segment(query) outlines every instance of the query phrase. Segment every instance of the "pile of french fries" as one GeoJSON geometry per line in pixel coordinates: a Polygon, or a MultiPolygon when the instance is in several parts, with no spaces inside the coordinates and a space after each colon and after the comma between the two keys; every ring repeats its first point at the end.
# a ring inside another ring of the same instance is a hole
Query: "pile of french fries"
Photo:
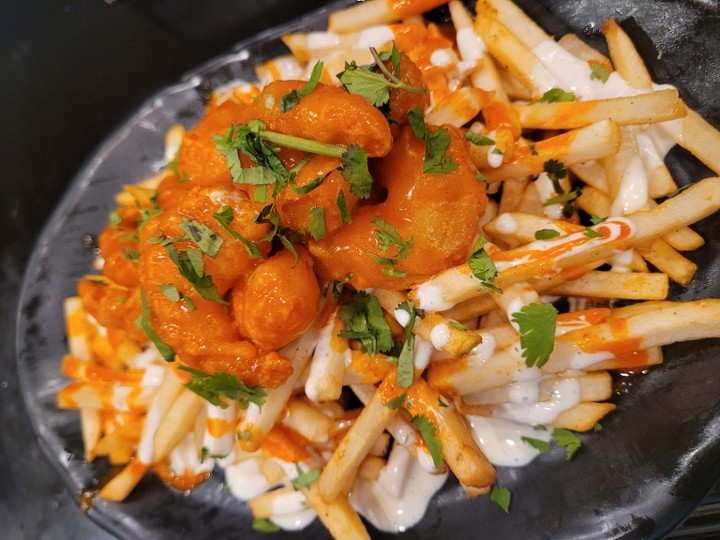
{"type": "MultiPolygon", "coordinates": [[[[668,137],[720,175],[720,133],[682,102],[675,88],[657,88],[628,36],[613,19],[602,26],[611,57],[607,58],[572,34],[555,41],[509,0],[479,0],[474,17],[458,0],[448,2],[457,44],[420,15],[444,1],[409,0],[394,10],[386,0],[368,0],[331,15],[327,31],[285,35],[291,55],[257,66],[259,85],[280,78],[306,78],[317,61],[324,61],[323,83],[340,84],[335,76],[349,60],[365,65],[373,61],[366,43],[374,26],[390,36],[373,46],[388,51],[394,42],[424,70],[432,103],[425,116],[428,124],[450,124],[492,138],[493,145],[468,145],[472,158],[494,197],[478,228],[498,272],[491,288],[485,287],[466,264],[448,269],[406,291],[372,290],[398,333],[397,305],[409,299],[426,314],[416,320],[416,376],[402,407],[389,408],[384,397],[393,393],[396,368],[381,355],[371,356],[338,335],[343,326],[337,311],[326,326],[313,328],[278,352],[292,359],[293,373],[280,387],[268,391],[264,405],[242,410],[229,400],[222,407],[210,404],[184,386],[189,376],[161,359],[150,344],[139,344],[120,332],[100,328],[75,297],[66,301],[69,351],[62,371],[74,380],[58,396],[59,407],[79,409],[86,459],[103,456],[125,468],[99,491],[102,499],[124,500],[148,470],[173,461],[173,454],[188,446],[197,456],[196,468],[171,471],[175,478],[209,473],[215,460],[262,477],[256,492],[243,492],[256,519],[274,519],[273,501],[280,497],[299,497],[298,508],[311,507],[335,538],[369,538],[368,530],[347,498],[357,478],[377,480],[394,446],[401,446],[419,461],[428,463],[428,447],[409,419],[420,411],[433,422],[445,464],[430,469],[437,474],[449,468],[469,497],[489,493],[496,473],[471,433],[466,415],[506,418],[513,401],[512,387],[528,369],[520,352],[520,335],[509,319],[516,299],[535,304],[567,297],[571,310],[559,316],[553,353],[539,371],[538,402],[549,402],[558,384],[572,379],[579,386],[580,401],[548,421],[546,425],[578,431],[590,430],[612,409],[612,370],[641,370],[661,363],[663,344],[720,336],[720,299],[707,299],[682,303],[667,301],[670,280],[687,286],[697,268],[683,253],[701,247],[704,239],[688,227],[720,209],[720,178],[702,179],[681,191],[664,164],[657,140],[668,137]],[[608,97],[551,102],[542,99],[554,72],[538,52],[549,42],[556,43],[590,74],[593,65],[624,80],[629,91],[608,97]],[[581,222],[576,211],[565,217],[545,201],[558,192],[543,194],[539,179],[551,159],[563,164],[570,173],[560,181],[565,192],[582,188],[574,204],[586,214],[608,219],[592,226],[581,222]],[[630,175],[641,175],[646,197],[630,208],[619,204],[630,175]],[[303,470],[322,470],[317,480],[294,490],[288,484],[297,474],[294,462],[303,470]],[[340,397],[350,389],[365,406],[346,410],[340,397]],[[426,60],[441,48],[450,61],[431,63],[426,60]],[[536,232],[551,230],[555,237],[537,241],[536,232]],[[634,300],[634,304],[614,307],[619,300],[634,300]]],[[[260,86],[248,84],[225,87],[214,99],[252,99],[260,86]]]]}

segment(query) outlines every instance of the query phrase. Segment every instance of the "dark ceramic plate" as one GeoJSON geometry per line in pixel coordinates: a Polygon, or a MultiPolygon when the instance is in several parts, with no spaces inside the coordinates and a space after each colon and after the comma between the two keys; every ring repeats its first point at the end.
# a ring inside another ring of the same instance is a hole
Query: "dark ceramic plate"
{"type": "MultiPolygon", "coordinates": [[[[509,488],[515,496],[509,516],[486,498],[469,500],[451,480],[431,504],[422,523],[402,536],[406,538],[431,538],[441,535],[453,538],[656,538],[665,535],[688,515],[720,475],[720,343],[716,339],[666,347],[666,364],[631,382],[633,387],[615,397],[620,409],[603,421],[603,431],[582,435],[583,448],[570,463],[559,450],[541,457],[526,469],[500,469],[498,483],[509,488]]],[[[291,24],[240,44],[236,49],[189,74],[183,81],[154,96],[95,152],[77,177],[47,225],[36,246],[24,282],[18,322],[18,366],[27,407],[44,450],[74,494],[93,487],[109,469],[103,462],[84,463],[77,413],[55,409],[55,395],[66,382],[59,373],[60,359],[65,351],[62,300],[73,292],[77,278],[90,270],[94,252],[83,237],[97,234],[102,229],[115,194],[123,183],[137,181],[156,171],[162,164],[163,134],[176,121],[191,126],[200,117],[209,89],[235,78],[253,78],[252,65],[284,51],[277,37],[286,31],[323,27],[327,14],[321,10],[291,24]]],[[[710,0],[523,1],[518,2],[555,36],[573,30],[595,45],[600,45],[599,27],[607,17],[635,18],[625,26],[643,45],[644,58],[650,59],[656,80],[675,82],[686,100],[718,126],[720,122],[719,74],[720,22],[717,3],[710,0]],[[650,42],[640,28],[653,37],[650,42]]],[[[96,501],[88,515],[116,535],[128,538],[267,538],[251,531],[249,510],[223,490],[222,478],[218,475],[188,494],[171,490],[149,475],[122,505],[96,501]]],[[[707,240],[707,245],[688,256],[699,265],[698,275],[688,289],[673,288],[672,298],[684,300],[719,296],[720,236],[713,217],[695,227],[707,240]]],[[[667,162],[683,185],[711,174],[685,152],[675,148],[667,162]]],[[[328,536],[318,522],[294,537],[313,539],[328,536]]],[[[375,538],[395,537],[373,531],[375,538]]]]}

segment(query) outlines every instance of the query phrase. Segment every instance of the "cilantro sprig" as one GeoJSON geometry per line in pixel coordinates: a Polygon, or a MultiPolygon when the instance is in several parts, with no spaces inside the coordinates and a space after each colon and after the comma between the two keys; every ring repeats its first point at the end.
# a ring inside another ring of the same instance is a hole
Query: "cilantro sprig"
{"type": "Polygon", "coordinates": [[[498,272],[494,263],[489,255],[484,248],[487,240],[481,236],[476,243],[470,256],[467,262],[474,276],[481,281],[481,285],[496,292],[501,292],[499,288],[493,284],[498,272]]]}
{"type": "Polygon", "coordinates": [[[397,75],[399,63],[399,54],[393,42],[393,49],[390,55],[395,73],[390,72],[384,64],[384,60],[376,49],[371,46],[370,51],[376,63],[359,66],[354,61],[345,64],[344,71],[337,76],[349,93],[363,96],[373,107],[381,107],[389,101],[391,89],[399,89],[411,93],[422,93],[426,92],[425,88],[411,86],[401,81],[397,75]]]}
{"type": "Polygon", "coordinates": [[[536,100],[531,102],[531,104],[538,103],[547,103],[566,102],[570,102],[575,101],[575,94],[564,90],[560,88],[552,88],[545,92],[542,97],[536,100]]]}
{"type": "Polygon", "coordinates": [[[383,269],[383,274],[400,278],[405,277],[406,273],[395,268],[399,260],[407,257],[410,253],[414,244],[414,239],[412,236],[405,241],[394,226],[377,215],[370,220],[376,227],[373,232],[380,242],[379,248],[382,254],[377,254],[370,252],[365,252],[369,257],[378,264],[387,267],[383,269]],[[391,247],[396,249],[395,253],[388,253],[391,247]]]}
{"type": "Polygon", "coordinates": [[[507,513],[509,512],[509,508],[511,503],[512,495],[510,491],[507,487],[502,487],[495,485],[497,486],[493,486],[490,496],[490,500],[498,505],[507,513]]]}
{"type": "Polygon", "coordinates": [[[296,466],[297,476],[291,480],[292,487],[296,490],[309,487],[311,484],[319,479],[321,473],[320,469],[314,469],[307,471],[303,471],[301,467],[296,463],[295,466],[296,466]]]}
{"type": "Polygon", "coordinates": [[[223,243],[223,239],[217,235],[214,231],[205,225],[195,220],[189,220],[183,216],[182,222],[178,226],[198,247],[203,252],[212,258],[216,257],[223,243]]]}
{"type": "Polygon", "coordinates": [[[581,448],[582,444],[580,440],[575,434],[568,430],[563,428],[554,428],[551,434],[551,440],[545,440],[522,436],[521,439],[525,442],[538,450],[542,453],[549,453],[553,442],[559,446],[565,448],[566,452],[566,460],[572,459],[577,451],[581,448]]]}
{"type": "Polygon", "coordinates": [[[527,367],[541,367],[547,362],[554,348],[555,333],[558,310],[550,303],[533,303],[525,306],[517,312],[513,313],[512,319],[518,326],[520,334],[520,344],[522,348],[522,356],[527,367]]]}
{"type": "Polygon", "coordinates": [[[184,251],[179,251],[172,245],[167,245],[166,248],[171,259],[176,265],[181,275],[192,284],[197,291],[204,299],[221,304],[227,304],[218,291],[212,280],[212,276],[204,274],[204,267],[202,251],[199,249],[191,248],[184,251]]]}
{"type": "Polygon", "coordinates": [[[610,73],[604,65],[599,63],[592,66],[590,74],[590,80],[600,80],[604,84],[609,80],[610,73]]]}
{"type": "Polygon", "coordinates": [[[257,244],[249,241],[236,231],[230,227],[230,223],[234,220],[234,213],[232,208],[228,205],[224,205],[219,210],[212,214],[213,218],[236,240],[242,243],[249,255],[253,258],[262,258],[262,254],[257,244]]]}
{"type": "Polygon", "coordinates": [[[178,369],[188,372],[191,376],[191,381],[185,384],[187,388],[203,398],[210,403],[223,409],[229,406],[222,397],[237,402],[240,408],[246,409],[250,402],[260,407],[265,403],[266,391],[258,386],[248,386],[235,375],[224,372],[220,372],[213,374],[208,374],[187,366],[179,366],[178,369]]]}
{"type": "Polygon", "coordinates": [[[394,345],[390,328],[384,317],[383,311],[377,298],[361,291],[355,294],[349,303],[343,305],[340,309],[340,318],[344,325],[344,329],[338,335],[343,338],[360,340],[361,350],[372,355],[390,351],[394,345]]]}

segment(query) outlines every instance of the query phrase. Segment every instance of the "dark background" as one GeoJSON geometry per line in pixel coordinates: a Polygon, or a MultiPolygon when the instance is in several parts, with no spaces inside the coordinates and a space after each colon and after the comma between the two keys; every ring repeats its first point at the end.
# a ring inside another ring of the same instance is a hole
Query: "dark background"
{"type": "MultiPolygon", "coordinates": [[[[23,270],[35,239],[72,177],[101,141],[152,93],[178,80],[189,69],[230,48],[237,41],[325,4],[323,0],[216,0],[209,2],[182,0],[114,0],[20,1],[0,0],[0,528],[0,538],[105,538],[109,536],[84,518],[38,447],[20,398],[13,358],[15,311],[23,270]]],[[[716,494],[708,501],[716,504],[702,510],[693,522],[698,532],[717,523],[716,512],[720,497],[716,494]]],[[[659,47],[669,54],[671,68],[683,73],[700,68],[700,64],[672,58],[672,36],[659,47]]],[[[713,97],[704,107],[717,116],[718,102],[717,77],[699,78],[713,97]]],[[[703,15],[711,19],[717,32],[718,2],[695,2],[703,15]]],[[[562,2],[566,18],[573,20],[573,2],[562,2]]],[[[642,1],[638,4],[662,11],[664,2],[642,1]]],[[[720,63],[720,54],[714,48],[703,53],[720,63]]],[[[666,13],[667,24],[672,24],[672,13],[666,13]]]]}

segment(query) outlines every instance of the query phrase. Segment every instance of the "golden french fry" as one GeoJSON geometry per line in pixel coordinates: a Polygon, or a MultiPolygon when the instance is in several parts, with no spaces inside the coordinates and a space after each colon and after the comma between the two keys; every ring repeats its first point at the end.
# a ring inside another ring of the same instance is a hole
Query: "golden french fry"
{"type": "Polygon", "coordinates": [[[149,468],[149,465],[134,460],[129,462],[122,471],[110,480],[99,492],[99,496],[103,499],[115,502],[123,501],[130,493],[139,482],[149,468]]]}
{"type": "MultiPolygon", "coordinates": [[[[543,172],[545,163],[550,160],[557,160],[568,166],[593,160],[601,159],[612,155],[617,152],[620,142],[620,135],[619,128],[613,121],[605,120],[588,126],[574,130],[537,142],[532,147],[516,146],[513,159],[497,168],[483,168],[483,173],[488,182],[499,182],[506,179],[526,176],[543,172]]],[[[479,151],[472,149],[477,147],[470,146],[471,158],[479,151]]]]}
{"type": "MultiPolygon", "coordinates": [[[[384,431],[388,423],[397,413],[397,409],[391,409],[384,404],[381,393],[377,391],[340,442],[322,472],[317,484],[319,493],[323,501],[328,502],[335,501],[339,496],[348,479],[354,477],[360,464],[367,455],[375,441],[384,431]]],[[[389,376],[395,378],[395,373],[394,369],[389,376]]]]}
{"type": "Polygon", "coordinates": [[[420,14],[428,10],[443,4],[446,0],[411,0],[393,3],[385,0],[368,0],[331,14],[328,20],[328,30],[332,32],[345,33],[360,30],[369,26],[385,24],[420,14]]]}
{"type": "Polygon", "coordinates": [[[551,38],[540,26],[527,16],[523,10],[510,0],[480,0],[476,6],[478,17],[483,16],[489,16],[497,19],[502,23],[516,36],[522,41],[525,46],[531,49],[540,43],[551,38]]]}
{"type": "Polygon", "coordinates": [[[287,404],[287,412],[282,422],[287,426],[293,429],[312,442],[324,442],[328,440],[328,434],[333,425],[333,420],[307,403],[299,399],[291,399],[287,404]]]}
{"type": "Polygon", "coordinates": [[[263,493],[248,500],[247,504],[251,511],[254,518],[258,519],[269,518],[275,513],[273,507],[276,502],[278,497],[284,497],[288,496],[293,497],[298,495],[302,496],[302,494],[295,491],[291,486],[285,486],[274,490],[263,493]]]}
{"type": "Polygon", "coordinates": [[[514,106],[523,128],[548,129],[572,129],[586,126],[608,118],[620,126],[655,123],[684,117],[686,113],[684,105],[675,88],[631,96],[594,100],[552,103],[542,103],[514,106]]]}
{"type": "Polygon", "coordinates": [[[590,65],[601,64],[609,72],[613,72],[613,67],[609,59],[584,41],[574,34],[567,34],[558,39],[558,44],[574,56],[586,62],[590,65]]]}
{"type": "Polygon", "coordinates": [[[554,295],[605,298],[622,298],[636,300],[662,300],[667,297],[669,286],[668,275],[663,273],[633,272],[592,271],[575,280],[562,282],[547,289],[543,293],[554,295]]]}
{"type": "Polygon", "coordinates": [[[647,70],[643,61],[628,36],[616,22],[614,18],[610,18],[602,27],[602,31],[605,37],[613,64],[618,73],[634,88],[644,89],[648,89],[652,88],[652,80],[647,70]]]}
{"type": "Polygon", "coordinates": [[[84,407],[79,408],[80,415],[81,429],[83,443],[84,453],[86,461],[92,461],[95,456],[95,449],[101,435],[100,411],[96,408],[84,407]]]}
{"type": "Polygon", "coordinates": [[[638,248],[638,252],[651,264],[661,271],[668,275],[672,280],[683,286],[687,286],[697,270],[697,265],[679,253],[666,242],[662,239],[657,239],[647,248],[638,248]]]}
{"type": "Polygon", "coordinates": [[[154,455],[153,462],[158,462],[167,456],[170,452],[194,426],[197,418],[206,403],[204,399],[190,390],[183,389],[157,428],[154,439],[154,455]]]}
{"type": "Polygon", "coordinates": [[[319,491],[318,482],[314,482],[309,488],[303,488],[302,492],[305,496],[309,505],[317,512],[319,518],[334,538],[340,538],[350,540],[370,540],[370,537],[362,521],[348,501],[346,496],[340,497],[335,499],[329,503],[324,500],[319,491]]]}

